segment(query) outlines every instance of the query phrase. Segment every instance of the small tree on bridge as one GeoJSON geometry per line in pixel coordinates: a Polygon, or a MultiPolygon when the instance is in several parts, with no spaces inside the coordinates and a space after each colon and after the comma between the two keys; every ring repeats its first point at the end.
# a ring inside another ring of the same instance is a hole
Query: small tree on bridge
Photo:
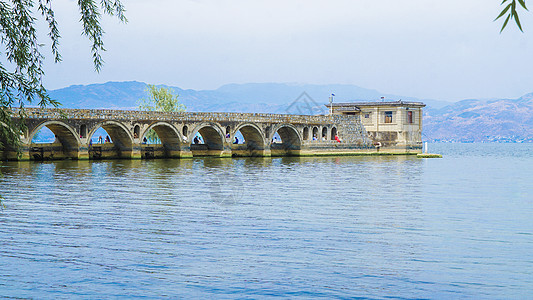
{"type": "MultiPolygon", "coordinates": [[[[142,111],[149,111],[172,112],[182,112],[186,111],[186,107],[183,103],[179,103],[178,94],[174,94],[172,90],[168,88],[164,87],[157,87],[154,85],[149,84],[146,89],[146,92],[149,96],[140,100],[139,109],[142,111]]],[[[150,142],[155,143],[159,142],[159,138],[156,132],[152,128],[145,136],[150,142]]]]}

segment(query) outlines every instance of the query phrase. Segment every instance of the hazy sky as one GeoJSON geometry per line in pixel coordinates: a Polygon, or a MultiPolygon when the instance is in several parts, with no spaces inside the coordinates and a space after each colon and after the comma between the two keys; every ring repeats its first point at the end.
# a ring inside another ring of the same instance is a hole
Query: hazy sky
{"type": "Polygon", "coordinates": [[[104,56],[106,63],[101,73],[94,73],[88,42],[80,36],[81,30],[76,4],[74,0],[53,0],[62,36],[61,49],[64,61],[60,64],[46,63],[46,85],[52,90],[70,85],[132,80],[197,89],[213,89],[228,83],[269,82],[284,82],[321,84],[334,83],[352,84],[394,94],[453,101],[469,98],[518,97],[533,90],[533,13],[522,13],[522,24],[526,33],[520,33],[514,24],[499,35],[501,22],[492,22],[500,11],[499,0],[452,0],[440,1],[418,0],[282,0],[255,1],[248,0],[123,0],[129,21],[126,25],[110,17],[104,19],[106,49],[104,56]]]}

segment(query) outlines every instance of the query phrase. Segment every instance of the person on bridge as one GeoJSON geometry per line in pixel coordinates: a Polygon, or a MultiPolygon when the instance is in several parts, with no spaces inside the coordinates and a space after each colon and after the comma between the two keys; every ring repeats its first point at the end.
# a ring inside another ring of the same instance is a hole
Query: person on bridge
{"type": "Polygon", "coordinates": [[[109,136],[107,135],[105,139],[105,143],[110,143],[111,141],[109,136]]]}
{"type": "Polygon", "coordinates": [[[102,136],[99,136],[98,139],[97,143],[99,144],[103,144],[103,140],[102,136]]]}
{"type": "Polygon", "coordinates": [[[235,142],[234,140],[233,144],[238,144],[239,142],[238,138],[236,136],[235,138],[235,142]]]}
{"type": "Polygon", "coordinates": [[[199,141],[198,136],[195,136],[193,142],[194,140],[194,144],[199,144],[199,141]]]}
{"type": "Polygon", "coordinates": [[[340,143],[341,141],[341,140],[337,134],[335,136],[335,140],[340,143]]]}

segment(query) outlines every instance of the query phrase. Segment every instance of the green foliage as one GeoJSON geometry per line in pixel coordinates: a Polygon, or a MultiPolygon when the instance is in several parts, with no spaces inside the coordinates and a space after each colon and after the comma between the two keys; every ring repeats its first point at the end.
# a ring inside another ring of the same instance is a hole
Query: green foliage
{"type": "Polygon", "coordinates": [[[150,111],[173,112],[182,112],[186,111],[186,105],[179,103],[178,99],[179,95],[174,95],[172,91],[168,88],[162,87],[157,87],[154,85],[148,85],[146,89],[146,93],[148,94],[148,98],[144,98],[140,100],[139,109],[143,111],[150,111]]]}
{"type": "Polygon", "coordinates": [[[13,120],[11,117],[12,115],[11,109],[8,107],[0,106],[0,154],[3,150],[7,149],[19,151],[20,145],[20,137],[26,129],[25,125],[22,121],[26,116],[25,111],[22,109],[18,111],[18,114],[20,119],[18,122],[13,120]]]}
{"type": "MultiPolygon", "coordinates": [[[[20,107],[19,113],[20,117],[24,117],[24,103],[31,104],[37,101],[41,107],[50,106],[58,107],[59,103],[49,97],[43,83],[44,72],[43,67],[44,56],[41,51],[42,43],[38,39],[36,24],[42,20],[48,25],[48,34],[51,44],[51,50],[55,62],[60,62],[59,43],[60,35],[52,6],[52,0],[0,0],[0,38],[2,49],[0,63],[0,150],[6,147],[17,147],[19,143],[19,138],[24,129],[23,122],[15,122],[11,119],[12,107],[20,107]]],[[[80,21],[83,26],[82,34],[88,37],[92,44],[91,51],[96,71],[100,70],[103,64],[101,53],[104,49],[102,38],[104,32],[100,24],[102,14],[115,16],[123,22],[127,21],[124,15],[124,7],[119,0],[77,0],[81,16],[80,21]]]]}
{"type": "MultiPolygon", "coordinates": [[[[139,109],[142,111],[150,111],[173,112],[182,112],[186,111],[186,107],[183,103],[179,103],[178,94],[174,95],[172,91],[168,88],[162,87],[157,87],[154,85],[148,85],[146,89],[146,93],[148,94],[148,98],[144,98],[140,100],[139,109]]],[[[155,131],[151,128],[145,136],[152,143],[160,143],[159,137],[155,131]]]]}
{"type": "Polygon", "coordinates": [[[161,142],[159,137],[155,131],[156,130],[150,129],[145,135],[145,136],[147,139],[149,144],[160,144],[161,142]]]}
{"type": "Polygon", "coordinates": [[[528,8],[526,6],[526,0],[503,0],[501,3],[502,6],[505,5],[504,9],[501,12],[495,20],[495,21],[501,18],[506,15],[508,17],[506,17],[504,22],[500,31],[500,33],[505,29],[509,21],[514,19],[516,24],[519,29],[523,32],[523,29],[520,22],[519,17],[517,10],[517,6],[518,6],[516,2],[524,9],[528,12],[528,8]]]}

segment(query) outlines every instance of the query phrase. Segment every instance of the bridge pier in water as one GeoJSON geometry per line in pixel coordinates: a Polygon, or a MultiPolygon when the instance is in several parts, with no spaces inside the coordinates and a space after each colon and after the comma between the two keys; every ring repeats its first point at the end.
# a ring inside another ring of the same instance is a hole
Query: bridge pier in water
{"type": "MultiPolygon", "coordinates": [[[[24,120],[27,130],[21,138],[22,146],[19,153],[8,147],[0,154],[0,159],[21,160],[41,160],[72,159],[76,160],[178,158],[186,158],[207,156],[222,157],[255,157],[284,156],[334,155],[408,154],[421,153],[422,143],[419,135],[411,134],[401,140],[388,142],[387,147],[378,147],[361,122],[359,116],[347,115],[328,115],[324,116],[232,113],[176,113],[106,110],[48,109],[26,108],[27,116],[24,120]],[[51,143],[33,143],[33,138],[38,131],[45,126],[55,134],[55,140],[51,143]],[[102,128],[109,134],[109,142],[94,142],[93,136],[98,128],[102,128]],[[159,140],[155,143],[145,138],[150,130],[156,131],[159,140]],[[236,135],[240,135],[240,140],[236,144],[236,135]],[[335,140],[337,135],[341,142],[335,140]]],[[[13,113],[15,121],[19,121],[16,109],[13,113]]]]}

